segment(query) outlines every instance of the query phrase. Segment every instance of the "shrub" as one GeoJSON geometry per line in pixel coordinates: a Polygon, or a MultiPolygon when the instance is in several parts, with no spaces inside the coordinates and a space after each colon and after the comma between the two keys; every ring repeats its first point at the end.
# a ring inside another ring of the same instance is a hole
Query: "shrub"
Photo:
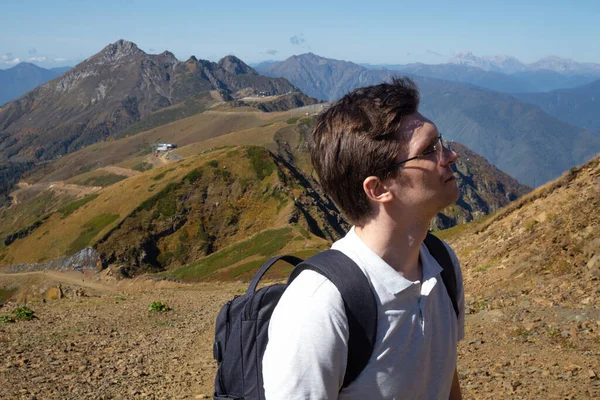
{"type": "Polygon", "coordinates": [[[15,321],[15,319],[9,316],[3,316],[1,317],[0,318],[0,323],[14,323],[15,321]]]}
{"type": "Polygon", "coordinates": [[[63,207],[58,210],[62,215],[61,219],[64,219],[75,211],[82,206],[95,199],[100,195],[97,194],[93,194],[73,202],[63,207]]]}
{"type": "Polygon", "coordinates": [[[132,167],[132,169],[137,171],[144,172],[152,169],[153,167],[154,166],[150,163],[144,161],[144,162],[137,164],[132,167]]]}
{"type": "Polygon", "coordinates": [[[149,311],[160,312],[165,312],[170,310],[170,307],[169,307],[165,304],[159,301],[153,301],[149,307],[149,311]]]}
{"type": "Polygon", "coordinates": [[[13,312],[15,320],[31,320],[35,318],[34,311],[28,308],[28,307],[23,306],[18,308],[13,312]]]}

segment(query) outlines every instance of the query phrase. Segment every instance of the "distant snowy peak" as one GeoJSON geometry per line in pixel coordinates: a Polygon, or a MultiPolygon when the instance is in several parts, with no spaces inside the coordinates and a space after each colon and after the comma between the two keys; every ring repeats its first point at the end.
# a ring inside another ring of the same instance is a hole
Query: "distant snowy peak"
{"type": "Polygon", "coordinates": [[[513,73],[523,71],[527,69],[526,65],[522,63],[517,59],[513,57],[505,55],[499,55],[489,58],[477,56],[470,52],[463,51],[465,52],[458,52],[454,57],[449,60],[449,63],[480,68],[487,71],[493,71],[507,73],[513,73]]]}
{"type": "Polygon", "coordinates": [[[565,59],[555,56],[551,56],[545,57],[531,64],[525,64],[514,57],[505,55],[499,55],[492,57],[482,57],[474,55],[473,52],[463,51],[457,53],[454,57],[449,60],[449,63],[480,68],[487,71],[493,71],[511,74],[518,72],[538,70],[548,70],[560,73],[579,73],[600,72],[600,64],[584,63],[578,63],[570,59],[565,59]]]}

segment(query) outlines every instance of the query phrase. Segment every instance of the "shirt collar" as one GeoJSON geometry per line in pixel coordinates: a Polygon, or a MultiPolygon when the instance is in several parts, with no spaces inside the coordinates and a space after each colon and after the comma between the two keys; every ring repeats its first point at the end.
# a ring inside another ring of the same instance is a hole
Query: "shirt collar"
{"type": "MultiPolygon", "coordinates": [[[[388,264],[364,243],[358,236],[355,231],[353,226],[344,238],[334,243],[332,248],[343,252],[360,265],[370,279],[375,279],[391,293],[395,295],[416,284],[416,283],[405,278],[388,264]]],[[[420,246],[420,258],[423,270],[423,282],[437,275],[442,271],[441,267],[430,254],[424,243],[420,246]]]]}

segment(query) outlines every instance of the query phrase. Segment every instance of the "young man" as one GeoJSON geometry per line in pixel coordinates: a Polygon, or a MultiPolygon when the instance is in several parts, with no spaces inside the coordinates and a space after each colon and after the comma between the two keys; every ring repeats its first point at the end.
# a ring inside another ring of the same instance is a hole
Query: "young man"
{"type": "Polygon", "coordinates": [[[451,166],[457,159],[457,154],[443,146],[441,136],[434,124],[418,112],[419,94],[415,84],[408,77],[384,84],[358,89],[347,95],[320,116],[310,142],[311,157],[322,186],[354,225],[347,235],[332,246],[354,260],[368,278],[377,302],[377,334],[374,350],[367,366],[353,383],[342,389],[348,351],[348,325],[340,293],[332,283],[316,272],[304,271],[291,283],[273,312],[269,328],[269,340],[263,359],[263,374],[266,399],[461,399],[461,393],[456,372],[457,342],[464,337],[464,298],[462,277],[456,255],[449,249],[457,277],[459,314],[458,318],[440,275],[442,269],[423,244],[430,221],[438,212],[458,199],[459,193],[451,166]]]}

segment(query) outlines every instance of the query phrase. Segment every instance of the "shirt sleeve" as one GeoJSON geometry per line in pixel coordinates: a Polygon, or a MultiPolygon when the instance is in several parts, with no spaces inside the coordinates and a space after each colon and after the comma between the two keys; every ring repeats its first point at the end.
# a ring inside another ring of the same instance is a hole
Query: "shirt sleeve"
{"type": "Polygon", "coordinates": [[[287,399],[336,399],[343,382],[347,360],[347,344],[349,335],[342,297],[335,285],[321,275],[313,271],[303,271],[284,292],[272,315],[268,330],[269,340],[263,358],[263,377],[266,400],[287,399]]]}
{"type": "Polygon", "coordinates": [[[450,255],[454,267],[457,285],[457,300],[459,312],[458,325],[458,341],[462,340],[465,335],[465,303],[464,286],[462,272],[459,262],[456,255],[447,243],[444,243],[450,255]]]}

